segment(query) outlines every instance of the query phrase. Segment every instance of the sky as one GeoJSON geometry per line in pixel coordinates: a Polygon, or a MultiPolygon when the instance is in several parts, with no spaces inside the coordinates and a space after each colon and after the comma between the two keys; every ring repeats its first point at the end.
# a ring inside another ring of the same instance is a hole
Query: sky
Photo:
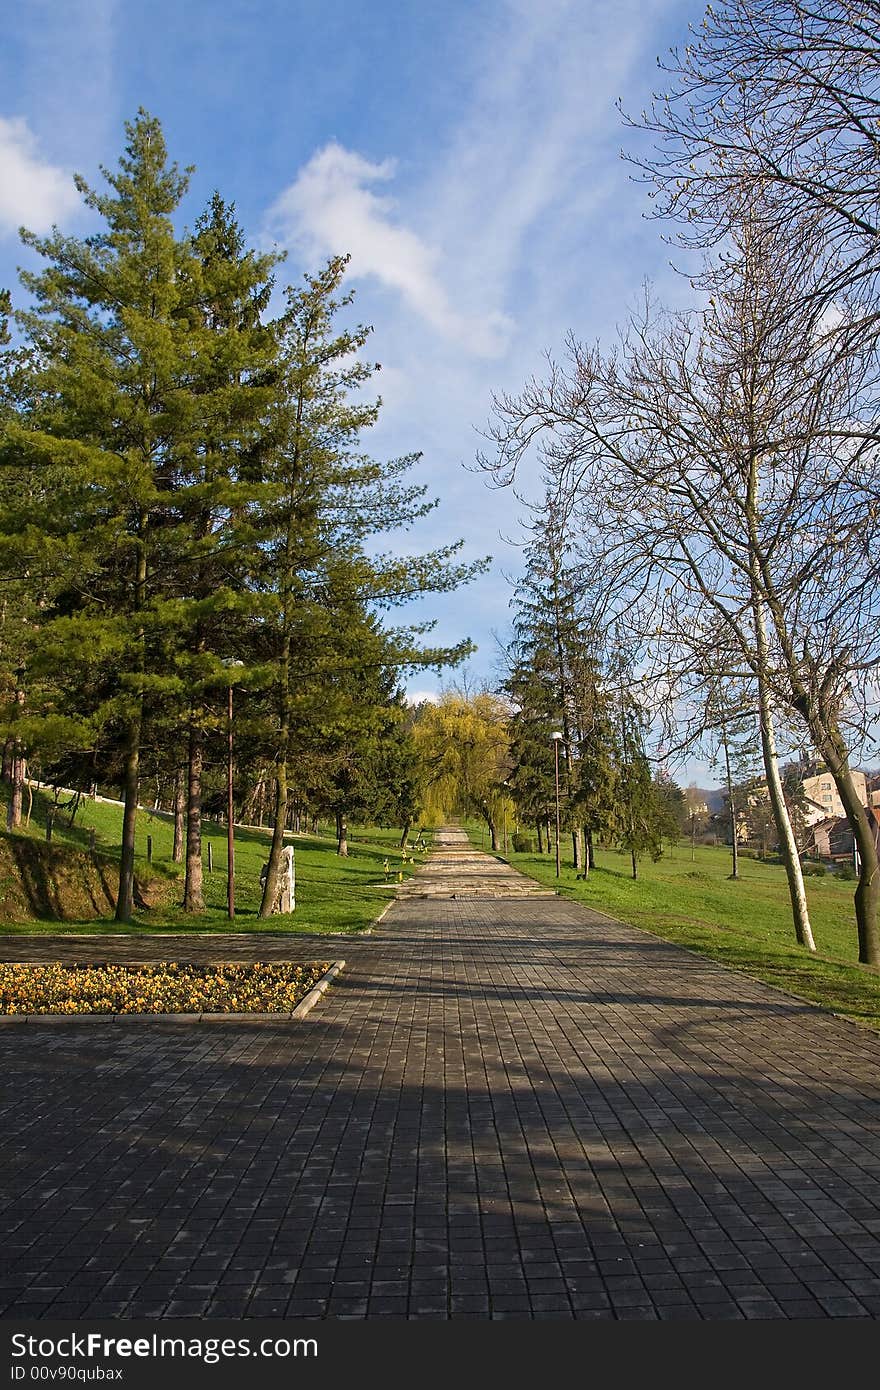
{"type": "MultiPolygon", "coordinates": [[[[682,302],[686,292],[647,196],[620,155],[640,138],[624,128],[615,102],[638,114],[662,80],[655,62],[703,16],[699,0],[354,0],[86,0],[20,0],[6,12],[0,63],[0,284],[17,292],[16,267],[31,263],[17,228],[85,234],[89,224],[71,173],[100,185],[99,166],[114,168],[124,144],[123,123],[143,107],[161,120],[172,158],[194,169],[183,217],[191,226],[216,188],[231,202],[251,243],[286,249],[281,281],[292,284],[334,254],[348,253],[357,321],[373,325],[368,354],[383,366],[375,381],[384,405],[368,449],[380,458],[422,452],[416,474],[439,504],[413,531],[390,542],[397,553],[417,553],[461,538],[464,558],[493,557],[489,572],[463,590],[426,600],[401,616],[437,619],[431,640],[448,645],[468,636],[478,647],[466,670],[470,682],[497,681],[499,652],[509,634],[511,583],[520,570],[523,505],[509,490],[490,490],[474,465],[497,391],[517,391],[573,333],[582,340],[608,342],[647,278],[666,302],[682,302]]],[[[422,672],[409,682],[410,698],[433,692],[457,676],[422,672]]],[[[536,476],[518,479],[526,500],[540,495],[536,476]]]]}

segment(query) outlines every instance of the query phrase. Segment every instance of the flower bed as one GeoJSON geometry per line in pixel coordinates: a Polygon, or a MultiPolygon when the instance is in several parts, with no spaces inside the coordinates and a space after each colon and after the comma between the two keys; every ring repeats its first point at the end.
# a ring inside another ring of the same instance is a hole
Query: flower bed
{"type": "Polygon", "coordinates": [[[130,965],[0,964],[0,1014],[142,1014],[191,1013],[290,1013],[328,970],[329,963],[228,963],[204,965],[163,961],[145,965],[130,965]]]}

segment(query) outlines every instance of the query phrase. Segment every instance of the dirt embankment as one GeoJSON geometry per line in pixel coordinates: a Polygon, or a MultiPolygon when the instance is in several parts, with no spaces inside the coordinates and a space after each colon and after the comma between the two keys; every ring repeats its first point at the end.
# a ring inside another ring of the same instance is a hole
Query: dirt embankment
{"type": "MultiPolygon", "coordinates": [[[[99,917],[113,917],[118,879],[118,863],[110,857],[61,845],[56,846],[22,836],[0,834],[0,922],[16,923],[35,920],[76,921],[99,917]]],[[[166,902],[173,886],[166,880],[136,878],[136,901],[145,908],[166,902]]]]}

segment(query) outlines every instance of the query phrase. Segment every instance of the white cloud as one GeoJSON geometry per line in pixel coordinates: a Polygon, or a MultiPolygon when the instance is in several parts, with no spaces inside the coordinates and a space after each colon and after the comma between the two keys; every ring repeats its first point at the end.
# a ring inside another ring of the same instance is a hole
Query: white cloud
{"type": "Polygon", "coordinates": [[[348,251],[352,256],[351,274],[354,278],[370,276],[400,293],[411,309],[447,339],[451,339],[478,356],[493,356],[503,350],[510,322],[498,311],[474,316],[460,314],[453,307],[442,280],[442,255],[412,230],[396,220],[394,201],[373,191],[372,185],[385,183],[393,177],[396,167],[391,159],[375,164],[333,141],[317,152],[276,202],[269,217],[282,237],[300,243],[312,254],[327,255],[348,251]]]}
{"type": "Polygon", "coordinates": [[[0,234],[16,233],[21,224],[36,232],[45,232],[56,222],[79,205],[80,200],[69,174],[42,158],[35,138],[24,119],[0,117],[0,234]]]}
{"type": "Polygon", "coordinates": [[[406,700],[408,705],[413,706],[423,703],[430,703],[435,705],[439,703],[439,695],[437,691],[427,690],[414,690],[406,692],[406,700]]]}
{"type": "MultiPolygon", "coordinates": [[[[569,329],[588,341],[609,338],[647,274],[663,299],[681,297],[683,280],[671,270],[659,231],[643,218],[647,202],[618,156],[625,139],[615,108],[616,97],[636,112],[646,104],[673,9],[684,26],[689,0],[476,0],[472,6],[456,8],[459,43],[452,63],[429,80],[455,85],[454,116],[410,142],[385,146],[374,160],[334,142],[315,151],[273,207],[274,231],[279,241],[312,258],[351,251],[350,279],[359,280],[357,314],[377,329],[369,347],[384,364],[374,384],[386,403],[368,443],[372,453],[396,455],[420,448],[425,456],[416,478],[443,501],[413,532],[415,548],[425,549],[463,535],[466,559],[494,553],[495,571],[463,592],[427,596],[411,615],[438,620],[431,641],[451,645],[467,632],[479,645],[476,670],[488,675],[497,657],[491,630],[508,628],[510,584],[521,570],[521,552],[505,542],[520,535],[526,506],[511,489],[489,491],[460,465],[472,466],[477,448],[492,449],[478,433],[491,414],[493,391],[519,391],[532,374],[544,375],[544,349],[560,352],[569,329]]],[[[540,500],[542,486],[538,468],[523,467],[517,489],[532,503],[540,500]]]]}

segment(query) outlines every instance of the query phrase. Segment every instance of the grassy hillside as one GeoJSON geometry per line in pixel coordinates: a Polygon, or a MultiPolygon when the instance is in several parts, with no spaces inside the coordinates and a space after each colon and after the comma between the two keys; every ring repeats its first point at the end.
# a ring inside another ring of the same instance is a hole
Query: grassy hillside
{"type": "MultiPolygon", "coordinates": [[[[659,863],[641,860],[638,881],[632,881],[628,854],[600,850],[597,856],[598,866],[586,882],[577,880],[572,866],[563,864],[560,881],[555,878],[555,856],[511,853],[506,856],[510,863],[541,883],[616,918],[691,949],[872,1026],[880,1028],[880,971],[859,964],[853,905],[854,884],[827,877],[805,879],[817,954],[812,956],[794,941],[786,878],[783,867],[746,858],[740,860],[740,880],[729,880],[731,865],[729,849],[697,846],[693,860],[690,843],[668,848],[659,863]]],[[[468,828],[473,844],[484,848],[484,836],[479,825],[468,828]]],[[[570,842],[563,841],[563,848],[570,853],[570,842]]]]}
{"type": "MultiPolygon", "coordinates": [[[[337,857],[335,839],[329,834],[288,837],[296,850],[297,906],[295,913],[262,921],[256,916],[260,898],[259,872],[268,857],[269,831],[239,829],[236,833],[236,920],[231,924],[226,915],[226,827],[207,822],[203,836],[206,912],[197,917],[181,912],[182,866],[172,863],[173,828],[170,817],[143,809],[138,813],[136,873],[149,909],[139,911],[129,930],[349,932],[366,928],[390,901],[398,868],[410,874],[413,865],[403,866],[397,846],[400,830],[356,827],[350,831],[348,860],[337,857]],[[152,838],[152,863],[147,862],[147,837],[152,838]],[[208,845],[212,849],[213,871],[208,870],[208,845]],[[388,882],[382,864],[389,859],[388,882]]],[[[121,826],[121,806],[107,802],[84,800],[71,825],[67,813],[56,813],[51,846],[44,844],[48,798],[36,792],[30,827],[20,835],[0,837],[0,931],[67,930],[119,931],[112,915],[121,826]],[[37,864],[43,879],[40,893],[28,892],[22,884],[20,866],[24,860],[37,864]],[[95,862],[88,853],[90,828],[95,831],[95,862]]]]}

